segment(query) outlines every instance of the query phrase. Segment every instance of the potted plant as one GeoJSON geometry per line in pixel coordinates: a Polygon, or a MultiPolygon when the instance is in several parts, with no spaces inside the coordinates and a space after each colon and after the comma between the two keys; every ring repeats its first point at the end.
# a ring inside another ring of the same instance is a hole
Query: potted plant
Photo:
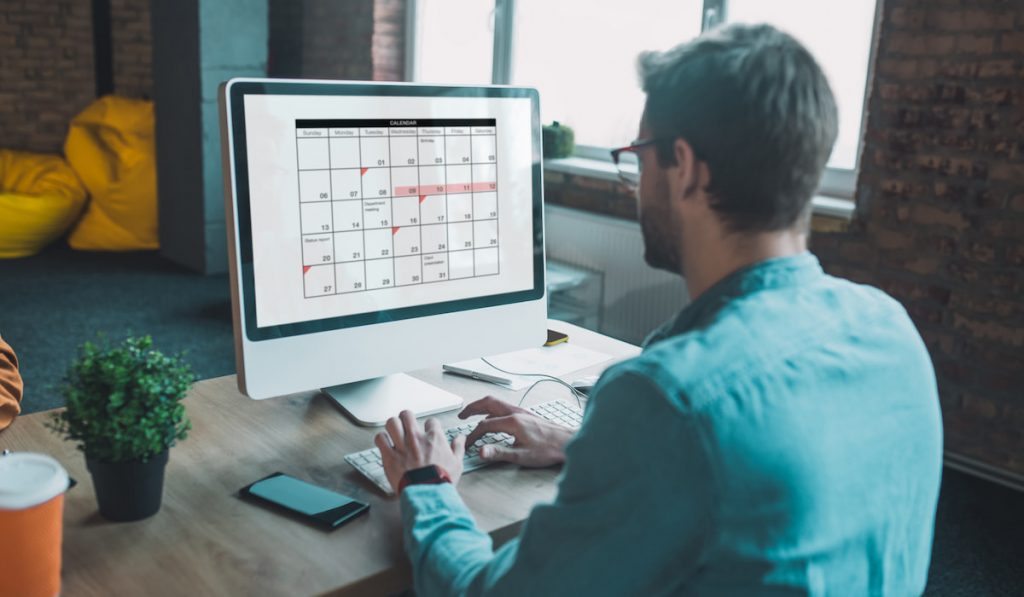
{"type": "Polygon", "coordinates": [[[185,438],[191,426],[181,401],[195,380],[191,367],[178,356],[167,356],[152,348],[152,337],[128,337],[118,345],[86,343],[79,348],[77,359],[72,362],[61,389],[67,407],[54,416],[49,426],[67,439],[78,442],[77,448],[85,454],[87,467],[91,474],[100,512],[106,518],[113,521],[139,520],[155,514],[160,508],[164,474],[169,448],[185,438]]]}
{"type": "Polygon", "coordinates": [[[574,150],[574,132],[572,128],[562,124],[555,120],[551,125],[544,125],[542,128],[542,147],[543,157],[549,159],[570,157],[574,150]]]}

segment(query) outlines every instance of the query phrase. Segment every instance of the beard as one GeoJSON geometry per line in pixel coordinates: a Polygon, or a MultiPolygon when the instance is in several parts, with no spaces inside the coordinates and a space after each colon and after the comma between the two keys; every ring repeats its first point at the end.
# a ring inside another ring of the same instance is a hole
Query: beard
{"type": "Polygon", "coordinates": [[[670,201],[667,185],[663,184],[656,184],[648,201],[640,200],[639,218],[645,247],[644,259],[649,266],[677,274],[681,274],[680,260],[676,245],[676,236],[678,232],[674,225],[669,203],[670,201]]]}

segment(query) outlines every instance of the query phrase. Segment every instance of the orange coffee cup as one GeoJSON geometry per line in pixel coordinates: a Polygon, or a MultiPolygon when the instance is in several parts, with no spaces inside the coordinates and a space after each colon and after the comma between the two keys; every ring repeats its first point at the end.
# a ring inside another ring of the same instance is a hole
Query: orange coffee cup
{"type": "Polygon", "coordinates": [[[61,553],[64,495],[69,483],[68,475],[62,466],[52,457],[42,454],[19,452],[0,457],[0,597],[52,597],[60,592],[61,553]]]}

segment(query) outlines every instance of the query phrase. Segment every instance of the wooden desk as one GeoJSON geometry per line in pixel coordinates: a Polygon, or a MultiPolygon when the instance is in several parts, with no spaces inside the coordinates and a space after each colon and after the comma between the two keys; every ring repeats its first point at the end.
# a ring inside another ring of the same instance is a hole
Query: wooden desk
{"type": "MultiPolygon", "coordinates": [[[[371,446],[376,430],[354,426],[330,400],[311,391],[263,401],[248,400],[238,392],[234,375],[198,382],[184,402],[194,427],[187,440],[172,449],[166,475],[162,510],[150,519],[133,523],[111,523],[100,517],[83,455],[43,426],[50,412],[21,417],[0,436],[0,449],[42,452],[54,456],[80,484],[68,492],[64,506],[63,595],[230,595],[386,594],[411,585],[409,566],[403,552],[398,501],[387,498],[343,461],[342,455],[371,446]],[[372,504],[369,513],[330,534],[304,525],[236,498],[238,488],[275,471],[284,471],[372,504]]],[[[458,487],[481,527],[501,543],[514,535],[534,504],[553,498],[557,469],[529,470],[505,464],[465,475],[458,487]]],[[[413,374],[470,400],[489,394],[517,402],[521,393],[442,373],[440,367],[413,374]]],[[[635,347],[565,323],[552,321],[550,327],[570,334],[570,342],[609,354],[617,360],[639,353],[635,347]]],[[[567,390],[555,384],[541,384],[529,395],[526,404],[569,397],[567,390]]],[[[602,371],[610,362],[566,376],[569,380],[602,371]]],[[[447,428],[457,422],[454,410],[439,417],[447,428]]]]}

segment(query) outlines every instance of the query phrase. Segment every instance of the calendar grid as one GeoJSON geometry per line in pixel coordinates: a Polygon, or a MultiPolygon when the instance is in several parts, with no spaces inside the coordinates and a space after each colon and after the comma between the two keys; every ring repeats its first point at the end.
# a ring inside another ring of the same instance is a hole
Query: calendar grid
{"type": "MultiPolygon", "coordinates": [[[[498,202],[495,200],[494,208],[495,238],[499,238],[500,232],[500,220],[499,216],[500,210],[498,202]]],[[[495,164],[497,164],[498,145],[495,142],[494,147],[494,153],[493,155],[495,164]]],[[[496,272],[500,275],[500,259],[496,265],[496,272]]],[[[495,188],[497,188],[497,169],[495,169],[495,188]]]]}
{"type": "MultiPolygon", "coordinates": [[[[392,198],[389,204],[389,220],[392,227],[397,223],[394,216],[394,203],[393,190],[392,192],[392,198]]],[[[388,154],[388,165],[392,167],[393,154],[391,150],[391,138],[389,134],[387,137],[388,154]]],[[[391,277],[389,278],[394,286],[400,286],[397,281],[396,270],[394,266],[394,262],[392,260],[391,277]]],[[[390,238],[391,247],[390,253],[393,258],[397,256],[395,248],[395,234],[393,233],[390,238]]]]}
{"type": "MultiPolygon", "coordinates": [[[[361,143],[357,143],[357,147],[359,158],[359,164],[361,168],[363,162],[362,157],[362,152],[361,143]]],[[[364,258],[366,254],[366,244],[365,233],[362,236],[362,254],[364,258]]],[[[362,178],[360,178],[360,199],[365,196],[365,190],[362,178]]],[[[365,280],[367,275],[365,257],[363,262],[363,279],[365,280]]],[[[365,231],[365,219],[361,213],[360,217],[362,228],[365,231]]]]}
{"type": "MultiPolygon", "coordinates": [[[[304,268],[303,273],[304,277],[307,271],[305,268],[305,262],[304,239],[300,236],[300,253],[303,257],[304,268]]],[[[298,150],[298,138],[297,136],[296,145],[296,166],[298,172],[300,168],[298,150]]],[[[299,213],[299,219],[300,231],[306,230],[302,219],[302,211],[300,208],[299,213]]],[[[304,298],[309,298],[308,291],[304,280],[303,288],[304,298]]],[[[301,200],[301,189],[300,191],[300,202],[301,200]]]]}
{"type": "MultiPolygon", "coordinates": [[[[328,176],[329,190],[331,201],[331,254],[332,258],[337,255],[334,232],[334,219],[333,182],[328,176]]],[[[333,289],[337,290],[337,274],[332,267],[332,285],[333,289]]],[[[328,164],[330,164],[330,144],[328,140],[327,146],[328,156],[328,164]]]]}
{"type": "Polygon", "coordinates": [[[296,140],[304,296],[310,298],[496,275],[500,274],[498,229],[497,130],[495,119],[397,120],[296,120],[296,140]]]}
{"type": "MultiPolygon", "coordinates": [[[[450,221],[448,196],[446,193],[443,197],[444,206],[443,210],[446,220],[446,227],[450,221]]],[[[419,157],[420,143],[419,145],[418,133],[417,135],[417,165],[422,164],[422,158],[419,157]]],[[[446,191],[448,187],[447,174],[447,168],[445,168],[443,172],[444,176],[444,185],[446,191]]],[[[450,238],[446,237],[446,250],[450,251],[451,247],[450,238]]],[[[449,280],[450,278],[450,265],[449,268],[449,280]]],[[[419,204],[422,205],[422,200],[419,204]]]]}
{"type": "MultiPolygon", "coordinates": [[[[475,252],[474,250],[473,259],[473,268],[474,276],[476,273],[476,265],[475,252]]],[[[473,186],[473,180],[472,167],[470,173],[470,183],[471,189],[473,186]]],[[[472,157],[472,135],[470,135],[470,154],[472,157]]],[[[474,247],[475,245],[475,229],[474,231],[474,247]]],[[[476,215],[474,210],[474,216],[476,215]]]]}
{"type": "MultiPolygon", "coordinates": [[[[421,179],[419,170],[420,156],[419,158],[418,135],[417,133],[417,141],[416,174],[417,188],[421,187],[421,179]]],[[[423,216],[423,211],[422,202],[417,202],[418,222],[421,227],[424,223],[423,216]]],[[[420,275],[419,281],[424,281],[424,271],[422,259],[419,262],[420,275]]],[[[423,247],[424,247],[423,240],[422,228],[419,229],[420,237],[421,256],[423,247]]]]}

